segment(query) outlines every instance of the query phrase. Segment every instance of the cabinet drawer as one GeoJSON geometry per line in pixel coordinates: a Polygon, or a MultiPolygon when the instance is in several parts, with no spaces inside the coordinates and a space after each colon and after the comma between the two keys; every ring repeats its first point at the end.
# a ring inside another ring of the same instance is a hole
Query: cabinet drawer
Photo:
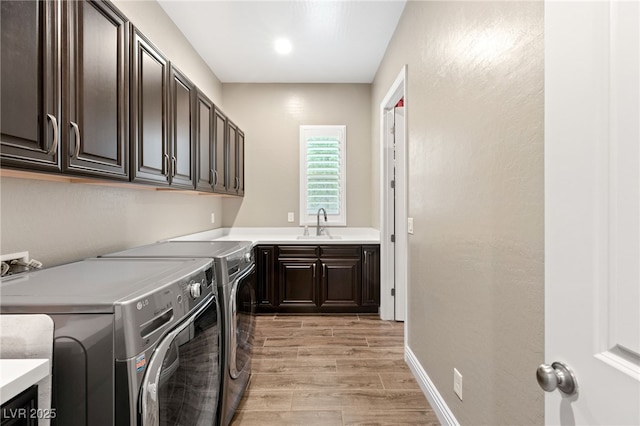
{"type": "Polygon", "coordinates": [[[361,246],[341,245],[333,245],[329,246],[319,246],[320,253],[320,257],[347,257],[360,258],[361,254],[361,246]]]}
{"type": "Polygon", "coordinates": [[[279,257],[317,257],[317,251],[318,251],[316,246],[309,246],[304,245],[300,246],[279,246],[278,250],[279,254],[279,257]]]}

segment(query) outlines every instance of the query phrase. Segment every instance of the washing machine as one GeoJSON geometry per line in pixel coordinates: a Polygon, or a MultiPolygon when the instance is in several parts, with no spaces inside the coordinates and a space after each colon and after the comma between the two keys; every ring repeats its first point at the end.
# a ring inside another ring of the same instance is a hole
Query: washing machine
{"type": "Polygon", "coordinates": [[[199,257],[213,259],[221,304],[223,334],[221,384],[218,412],[218,424],[225,426],[230,423],[250,379],[255,323],[256,293],[256,271],[253,250],[253,243],[248,241],[165,241],[106,255],[111,258],[124,257],[148,258],[161,257],[199,257]]]}
{"type": "Polygon", "coordinates": [[[181,425],[214,425],[218,418],[221,353],[221,314],[213,261],[209,259],[183,258],[159,259],[102,259],[92,259],[2,278],[0,282],[0,314],[48,314],[54,321],[52,408],[56,414],[51,424],[68,426],[123,425],[140,426],[181,425]]]}

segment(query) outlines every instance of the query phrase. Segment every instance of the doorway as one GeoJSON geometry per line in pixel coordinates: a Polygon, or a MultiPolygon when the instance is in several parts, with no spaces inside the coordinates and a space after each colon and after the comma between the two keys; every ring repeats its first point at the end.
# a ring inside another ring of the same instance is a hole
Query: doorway
{"type": "Polygon", "coordinates": [[[380,105],[381,187],[380,225],[381,229],[381,298],[380,315],[382,319],[401,321],[405,321],[406,315],[407,285],[407,196],[406,126],[407,108],[406,83],[406,64],[388,91],[380,105]]]}

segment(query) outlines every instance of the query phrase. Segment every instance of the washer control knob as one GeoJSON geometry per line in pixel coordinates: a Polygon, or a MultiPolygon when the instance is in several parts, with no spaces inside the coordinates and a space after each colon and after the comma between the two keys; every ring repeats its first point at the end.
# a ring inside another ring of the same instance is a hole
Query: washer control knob
{"type": "Polygon", "coordinates": [[[192,298],[196,299],[201,296],[201,283],[197,282],[191,282],[188,287],[189,288],[189,292],[192,298]]]}

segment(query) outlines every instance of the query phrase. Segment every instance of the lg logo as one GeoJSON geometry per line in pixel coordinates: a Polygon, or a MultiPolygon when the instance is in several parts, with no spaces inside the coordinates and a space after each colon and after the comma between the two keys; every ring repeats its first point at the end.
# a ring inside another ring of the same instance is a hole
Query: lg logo
{"type": "Polygon", "coordinates": [[[140,310],[145,307],[148,306],[149,302],[148,299],[144,299],[146,300],[139,301],[137,304],[137,309],[140,310]]]}

